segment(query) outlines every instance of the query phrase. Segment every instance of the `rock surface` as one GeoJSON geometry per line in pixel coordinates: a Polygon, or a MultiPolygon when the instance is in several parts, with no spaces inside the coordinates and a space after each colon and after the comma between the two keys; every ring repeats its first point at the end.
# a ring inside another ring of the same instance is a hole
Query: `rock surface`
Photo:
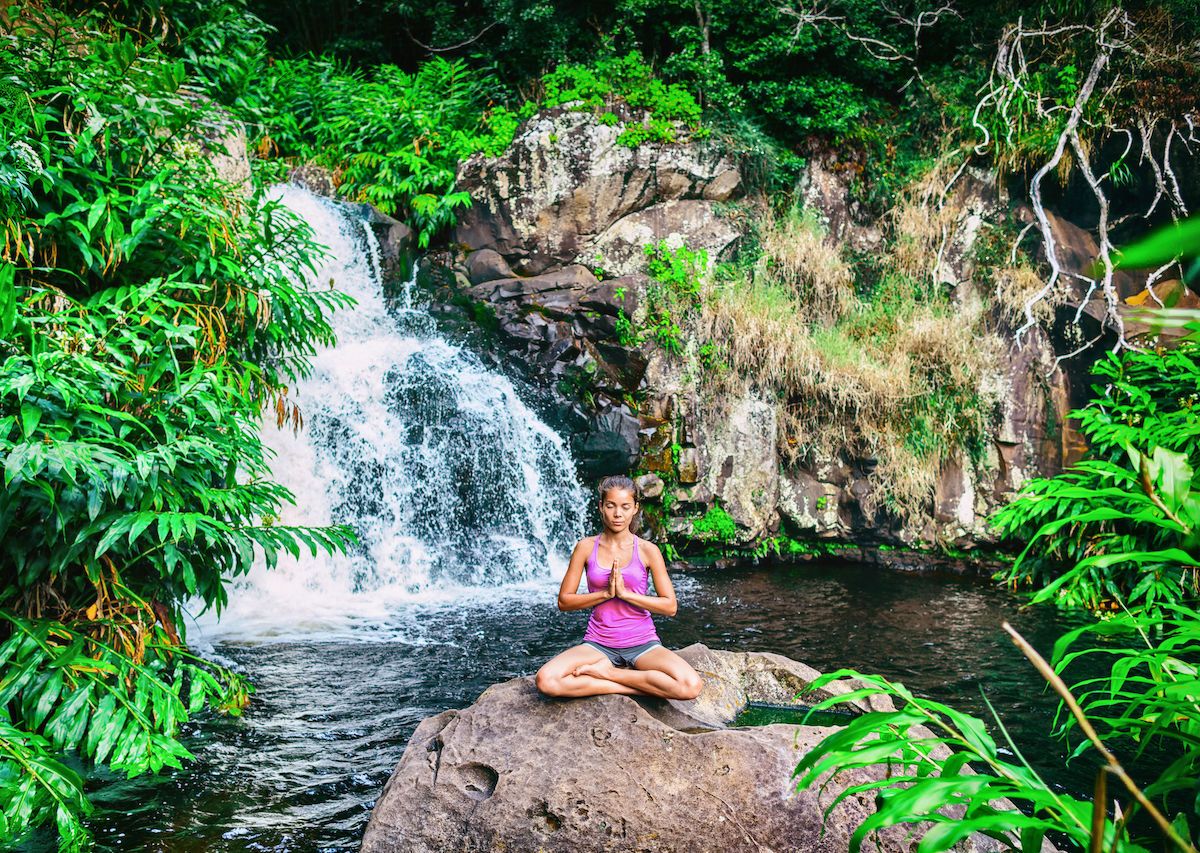
{"type": "Polygon", "coordinates": [[[601,249],[608,271],[620,275],[638,268],[643,244],[651,239],[686,238],[714,255],[739,235],[736,229],[720,220],[714,205],[736,197],[742,180],[731,160],[702,145],[645,144],[633,149],[616,143],[622,129],[598,123],[590,113],[558,109],[540,112],[521,127],[512,145],[501,157],[489,158],[476,154],[460,167],[457,186],[471,193],[473,203],[456,230],[456,241],[469,250],[491,248],[501,254],[519,275],[536,275],[552,268],[577,263],[596,265],[596,253],[601,249]]]}
{"type": "MultiPolygon", "coordinates": [[[[615,144],[621,129],[600,124],[590,113],[558,109],[540,112],[521,127],[512,146],[499,158],[472,157],[460,168],[458,181],[474,200],[454,235],[457,248],[441,261],[445,272],[435,302],[473,305],[468,316],[493,320],[505,357],[575,406],[573,450],[585,480],[624,469],[654,474],[663,485],[650,499],[661,501],[660,530],[701,545],[691,523],[717,505],[733,519],[737,532],[721,544],[750,548],[778,535],[876,545],[935,543],[968,549],[992,539],[985,519],[1031,477],[1052,474],[1077,457],[1079,445],[1067,415],[1088,388],[1087,363],[1056,364],[1056,354],[1076,348],[1042,326],[1028,330],[1017,348],[1006,316],[989,319],[1010,345],[998,355],[995,375],[980,395],[998,401],[989,442],[973,459],[945,459],[923,516],[905,521],[886,511],[875,492],[877,460],[847,445],[828,457],[789,463],[777,445],[782,434],[775,404],[756,398],[718,401],[704,399],[696,380],[696,357],[668,355],[645,334],[639,345],[629,333],[633,324],[644,324],[648,287],[643,246],[659,240],[706,249],[712,260],[739,236],[722,206],[744,191],[735,163],[705,143],[650,144],[631,149],[615,144]]],[[[969,167],[961,171],[945,198],[947,238],[932,275],[967,316],[982,311],[992,298],[975,266],[980,236],[1011,216],[992,175],[969,167]]],[[[883,251],[885,227],[853,198],[852,181],[862,162],[840,162],[837,151],[813,150],[799,190],[805,204],[827,227],[828,239],[859,253],[883,251]]],[[[1056,216],[1065,277],[1085,268],[1093,251],[1085,232],[1056,216]]]]}
{"type": "MultiPolygon", "coordinates": [[[[639,345],[622,337],[622,324],[638,317],[648,285],[642,246],[660,240],[706,249],[713,260],[739,236],[722,206],[744,192],[736,163],[705,143],[647,144],[631,150],[615,143],[621,129],[602,125],[589,113],[560,108],[541,112],[521,127],[512,146],[499,158],[472,157],[459,168],[458,185],[472,193],[473,205],[463,216],[449,251],[432,256],[434,309],[495,331],[501,355],[532,379],[551,387],[583,479],[634,469],[656,475],[650,499],[662,503],[660,534],[667,532],[695,540],[691,522],[719,503],[738,528],[728,545],[751,547],[779,534],[851,544],[869,556],[877,546],[936,542],[965,550],[992,540],[985,519],[1031,477],[1052,475],[1078,458],[1083,446],[1067,414],[1086,401],[1092,352],[1059,363],[1056,356],[1079,347],[1073,317],[1084,290],[1069,294],[1054,323],[1028,329],[1017,347],[1011,317],[992,318],[1007,347],[998,360],[993,392],[998,404],[990,440],[979,459],[946,459],[925,516],[906,523],[874,508],[872,473],[877,462],[845,448],[830,457],[789,464],[775,445],[781,432],[774,407],[753,397],[717,405],[703,397],[679,360],[648,341],[639,345]]],[[[979,236],[1009,215],[991,174],[964,169],[945,201],[957,211],[934,276],[965,312],[977,310],[990,299],[974,261],[979,236]]],[[[813,150],[799,189],[805,205],[827,226],[829,239],[859,252],[881,251],[884,230],[852,196],[852,178],[862,163],[840,162],[837,151],[813,150]]],[[[392,283],[407,279],[413,256],[413,235],[405,225],[362,205],[378,243],[385,276],[392,283]]],[[[1065,281],[1088,269],[1097,249],[1089,233],[1050,211],[1065,281]]],[[[326,196],[337,194],[332,174],[310,164],[293,170],[290,179],[326,196]]],[[[249,172],[237,129],[215,149],[232,154],[231,180],[249,172]]],[[[1142,285],[1123,272],[1115,280],[1119,296],[1128,297],[1142,285]]],[[[1081,313],[1098,317],[1103,305],[1094,297],[1081,313]]],[[[1018,205],[1015,216],[1029,221],[1033,212],[1018,205]]],[[[1189,291],[1180,305],[1200,304],[1189,291]]]]}
{"type": "MultiPolygon", "coordinates": [[[[796,793],[791,774],[800,757],[831,730],[780,724],[759,727],[723,728],[749,700],[785,703],[819,674],[809,667],[775,654],[717,652],[696,644],[681,652],[707,680],[702,695],[689,703],[614,696],[561,701],[542,697],[527,677],[489,687],[467,710],[445,712],[422,721],[375,807],[363,840],[362,853],[433,853],[437,851],[678,851],[719,853],[789,851],[844,853],[852,829],[874,810],[869,795],[851,795],[833,811],[823,832],[821,812],[843,786],[867,780],[865,773],[849,774],[819,796],[814,790],[796,793]]],[[[882,851],[911,850],[907,829],[892,829],[881,834],[882,851]]],[[[989,839],[974,838],[959,848],[965,850],[998,849],[989,839]]],[[[873,699],[877,708],[891,708],[885,700],[873,699]]]]}
{"type": "Polygon", "coordinates": [[[629,398],[644,391],[660,395],[646,377],[648,353],[622,343],[618,324],[634,316],[646,288],[644,245],[659,241],[705,249],[712,260],[740,235],[736,227],[722,215],[720,206],[741,194],[741,176],[731,159],[705,144],[645,144],[633,149],[615,143],[622,129],[599,124],[590,113],[559,109],[540,112],[520,128],[512,146],[499,158],[472,157],[459,168],[458,185],[471,193],[473,203],[463,216],[453,238],[458,253],[444,261],[452,275],[434,299],[444,304],[468,301],[482,307],[473,315],[493,318],[510,360],[528,366],[531,376],[588,395],[588,410],[579,414],[586,427],[575,432],[572,449],[585,479],[638,466],[652,444],[656,453],[669,452],[672,441],[653,441],[655,428],[630,407],[629,398]]]}

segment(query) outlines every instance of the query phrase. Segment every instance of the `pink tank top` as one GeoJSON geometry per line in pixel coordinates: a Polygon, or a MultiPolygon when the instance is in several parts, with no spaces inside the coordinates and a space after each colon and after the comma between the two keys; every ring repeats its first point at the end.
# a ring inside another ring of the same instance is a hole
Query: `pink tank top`
{"type": "MultiPolygon", "coordinates": [[[[583,639],[614,648],[626,648],[639,645],[659,639],[649,611],[617,598],[613,598],[593,607],[583,639]]],[[[634,540],[633,555],[628,565],[621,570],[625,586],[631,592],[644,595],[648,592],[649,573],[641,558],[638,540],[635,535],[634,540]]],[[[607,589],[611,570],[598,564],[599,535],[594,540],[593,550],[586,564],[587,589],[590,593],[607,589]]]]}

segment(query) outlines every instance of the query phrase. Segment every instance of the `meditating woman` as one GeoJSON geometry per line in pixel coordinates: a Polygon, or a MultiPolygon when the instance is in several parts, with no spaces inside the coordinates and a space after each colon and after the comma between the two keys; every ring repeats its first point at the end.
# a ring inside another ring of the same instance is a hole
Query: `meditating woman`
{"type": "Polygon", "coordinates": [[[635,484],[625,476],[606,477],[599,486],[600,512],[605,529],[598,536],[585,538],[576,545],[558,593],[558,609],[568,611],[593,608],[582,643],[559,654],[541,668],[535,677],[538,689],[549,696],[576,697],[615,693],[690,700],[698,695],[704,683],[688,662],[661,644],[650,613],[673,617],[678,604],[659,548],[636,537],[630,529],[639,509],[635,484]],[[588,593],[577,592],[585,569],[588,593]],[[648,580],[652,575],[656,594],[648,595],[648,580]]]}

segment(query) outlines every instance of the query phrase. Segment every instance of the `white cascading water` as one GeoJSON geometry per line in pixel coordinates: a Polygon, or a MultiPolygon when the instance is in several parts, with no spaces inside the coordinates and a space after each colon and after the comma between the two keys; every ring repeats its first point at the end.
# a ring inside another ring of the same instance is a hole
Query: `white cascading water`
{"type": "Polygon", "coordinates": [[[308,525],[351,524],[361,542],[350,554],[293,559],[284,554],[273,571],[259,564],[230,590],[230,603],[220,617],[204,613],[196,627],[204,639],[246,640],[351,633],[358,637],[389,635],[385,628],[414,605],[486,600],[509,594],[545,594],[552,578],[560,577],[573,542],[584,532],[585,500],[564,441],[523,403],[509,380],[484,366],[473,354],[440,338],[431,315],[411,306],[411,281],[403,305],[389,304],[381,291],[377,244],[371,229],[341,206],[291,185],[277,188],[279,199],[308,222],[330,255],[309,283],[314,287],[334,286],[356,299],[357,305],[336,312],[332,320],[338,343],[312,358],[312,375],[292,391],[306,424],[298,435],[267,422],[262,431],[275,479],[295,493],[297,504],[286,509],[279,523],[308,525]]]}

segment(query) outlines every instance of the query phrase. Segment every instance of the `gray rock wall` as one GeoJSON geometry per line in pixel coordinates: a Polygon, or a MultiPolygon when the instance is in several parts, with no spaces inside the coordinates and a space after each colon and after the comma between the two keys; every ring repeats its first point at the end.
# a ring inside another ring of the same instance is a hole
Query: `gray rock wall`
{"type": "MultiPolygon", "coordinates": [[[[944,543],[968,548],[990,539],[984,519],[1029,477],[1057,472],[1072,446],[1066,414],[1071,406],[1071,377],[1055,366],[1055,344],[1043,330],[1033,329],[1020,348],[1011,345],[996,366],[995,391],[1003,402],[982,460],[951,459],[943,466],[925,516],[904,522],[876,508],[871,475],[876,462],[844,449],[830,457],[789,466],[779,453],[775,404],[751,397],[716,406],[703,400],[683,360],[650,343],[626,346],[619,337],[619,323],[636,313],[646,291],[643,245],[660,240],[705,249],[714,260],[740,236],[722,206],[742,193],[741,177],[730,158],[703,144],[647,144],[633,150],[616,145],[617,130],[597,123],[589,113],[559,109],[541,113],[522,126],[512,147],[500,158],[473,157],[460,168],[459,181],[474,199],[455,235],[453,252],[440,259],[442,288],[434,298],[472,302],[493,319],[507,357],[570,397],[590,426],[575,442],[585,477],[638,468],[664,481],[664,511],[654,512],[661,532],[688,538],[694,519],[716,505],[732,517],[737,529],[729,544],[748,547],[783,532],[793,536],[862,543],[944,543]]],[[[976,240],[1005,213],[988,176],[966,171],[953,190],[958,217],[936,274],[965,306],[985,298],[972,266],[976,240]]],[[[801,193],[828,224],[830,237],[862,251],[880,249],[883,231],[850,198],[849,177],[821,156],[813,156],[801,193]]]]}

